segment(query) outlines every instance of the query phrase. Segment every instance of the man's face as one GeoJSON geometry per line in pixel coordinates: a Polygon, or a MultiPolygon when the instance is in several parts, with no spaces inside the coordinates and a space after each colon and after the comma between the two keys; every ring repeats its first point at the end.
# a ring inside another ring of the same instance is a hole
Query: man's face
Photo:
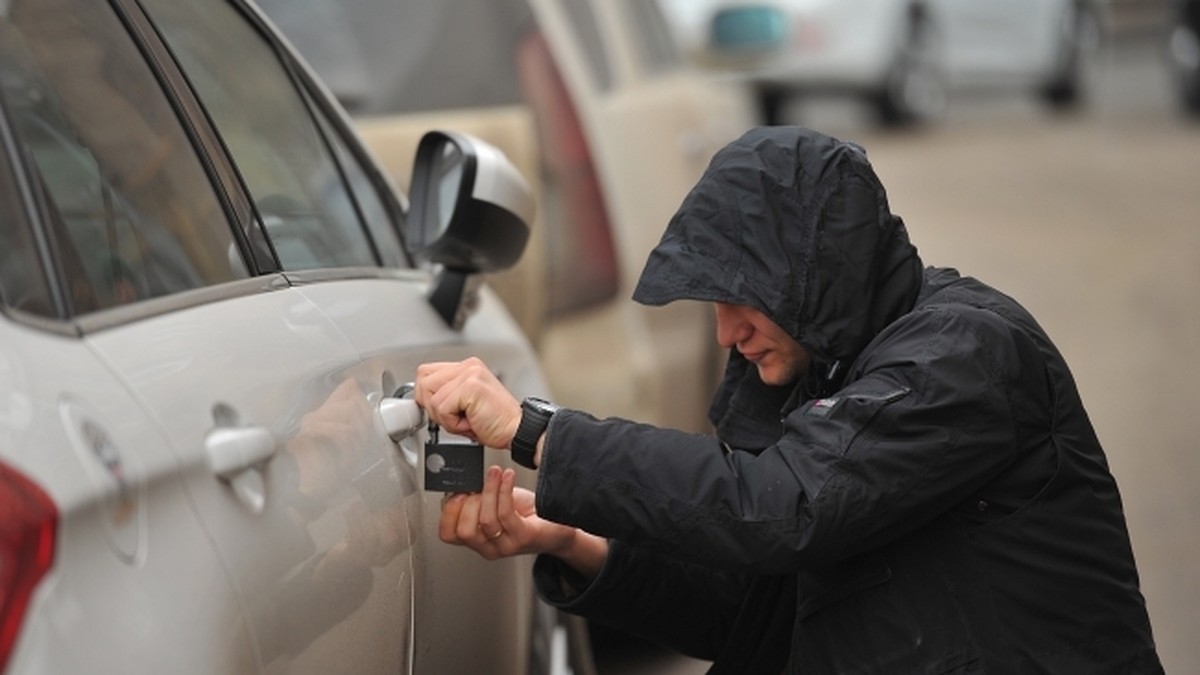
{"type": "Polygon", "coordinates": [[[806,374],[810,366],[810,355],[803,347],[762,312],[747,306],[721,303],[715,303],[717,341],[724,348],[736,348],[745,358],[756,366],[763,382],[772,385],[781,385],[793,383],[806,374]]]}

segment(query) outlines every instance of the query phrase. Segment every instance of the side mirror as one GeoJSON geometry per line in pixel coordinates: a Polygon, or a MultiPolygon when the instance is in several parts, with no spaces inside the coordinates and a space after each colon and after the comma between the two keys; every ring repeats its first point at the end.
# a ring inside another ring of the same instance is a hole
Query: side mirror
{"type": "Polygon", "coordinates": [[[429,300],[447,323],[457,328],[465,321],[464,302],[472,275],[506,269],[517,262],[527,242],[534,211],[532,192],[524,178],[499,150],[483,141],[465,134],[432,130],[425,134],[418,146],[412,176],[409,213],[405,240],[410,252],[416,257],[443,266],[429,300]]]}

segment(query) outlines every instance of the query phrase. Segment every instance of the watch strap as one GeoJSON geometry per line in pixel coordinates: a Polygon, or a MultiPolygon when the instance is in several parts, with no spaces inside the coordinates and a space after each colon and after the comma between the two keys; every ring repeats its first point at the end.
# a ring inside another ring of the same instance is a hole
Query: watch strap
{"type": "Polygon", "coordinates": [[[535,458],[538,441],[547,428],[551,418],[558,408],[553,404],[540,398],[528,397],[522,403],[522,417],[511,445],[511,454],[514,461],[525,468],[536,469],[535,458]]]}

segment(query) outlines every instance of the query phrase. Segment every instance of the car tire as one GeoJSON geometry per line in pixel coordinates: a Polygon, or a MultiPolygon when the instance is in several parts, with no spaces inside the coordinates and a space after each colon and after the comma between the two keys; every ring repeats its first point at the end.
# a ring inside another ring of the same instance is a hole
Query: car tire
{"type": "Polygon", "coordinates": [[[784,87],[776,85],[763,85],[757,93],[757,98],[759,117],[763,125],[778,125],[784,123],[783,113],[792,95],[784,87]]]}
{"type": "Polygon", "coordinates": [[[873,94],[874,104],[880,123],[885,126],[894,127],[935,121],[944,114],[947,100],[945,72],[942,66],[940,36],[933,22],[924,13],[912,12],[909,16],[893,62],[880,89],[873,94]]]}
{"type": "Polygon", "coordinates": [[[534,636],[531,646],[529,669],[530,675],[597,675],[596,660],[592,650],[589,626],[584,618],[560,611],[535,599],[533,623],[534,636]]]}
{"type": "Polygon", "coordinates": [[[1174,25],[1169,32],[1168,55],[1179,103],[1184,113],[1190,116],[1200,118],[1200,1],[1180,2],[1174,20],[1174,25]]]}
{"type": "Polygon", "coordinates": [[[1085,95],[1085,68],[1088,55],[1097,49],[1101,33],[1100,19],[1095,8],[1087,0],[1071,3],[1063,16],[1060,28],[1055,60],[1051,75],[1039,92],[1040,99],[1053,109],[1064,111],[1076,108],[1082,103],[1085,95]]]}

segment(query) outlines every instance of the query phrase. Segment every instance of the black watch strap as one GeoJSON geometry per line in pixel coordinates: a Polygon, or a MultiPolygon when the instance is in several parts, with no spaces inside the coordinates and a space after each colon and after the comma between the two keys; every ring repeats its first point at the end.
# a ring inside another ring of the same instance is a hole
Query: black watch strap
{"type": "Polygon", "coordinates": [[[534,461],[538,441],[547,428],[551,418],[558,409],[556,405],[546,400],[534,397],[527,397],[522,403],[522,417],[512,442],[511,449],[511,454],[514,461],[522,466],[532,469],[538,468],[534,461]]]}

